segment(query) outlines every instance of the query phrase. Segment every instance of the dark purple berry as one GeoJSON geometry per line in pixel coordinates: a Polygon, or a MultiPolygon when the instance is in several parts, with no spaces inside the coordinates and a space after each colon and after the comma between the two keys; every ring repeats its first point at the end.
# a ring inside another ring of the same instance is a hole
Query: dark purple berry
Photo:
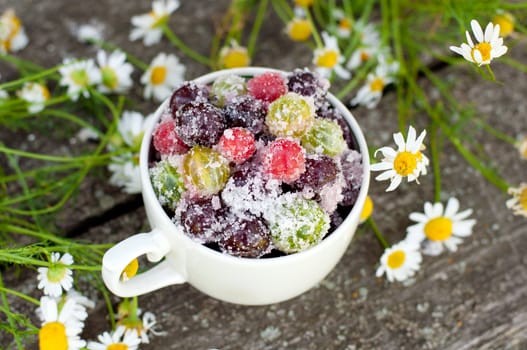
{"type": "Polygon", "coordinates": [[[218,196],[206,199],[202,198],[193,200],[185,199],[180,202],[178,206],[177,212],[179,215],[179,222],[183,227],[186,234],[192,238],[204,243],[214,242],[219,240],[223,230],[223,219],[225,211],[220,205],[218,196]]]}
{"type": "Polygon", "coordinates": [[[235,216],[230,216],[226,223],[223,236],[219,243],[220,250],[228,254],[235,256],[249,258],[257,258],[270,252],[270,237],[269,230],[263,220],[254,216],[248,215],[243,218],[235,216]]]}
{"type": "Polygon", "coordinates": [[[199,85],[193,82],[187,82],[173,92],[170,101],[170,109],[174,118],[178,109],[185,104],[195,101],[202,102],[207,102],[209,96],[209,92],[207,87],[203,85],[199,85]]]}
{"type": "Polygon", "coordinates": [[[288,89],[290,92],[294,92],[303,96],[309,96],[314,98],[316,104],[322,103],[325,96],[327,92],[329,87],[329,83],[325,80],[307,69],[296,69],[288,77],[288,89]]]}
{"type": "Polygon", "coordinates": [[[325,186],[332,183],[336,180],[338,172],[337,164],[331,157],[321,155],[311,156],[305,160],[305,171],[292,185],[293,188],[299,191],[306,190],[311,190],[317,192],[325,186]]]}
{"type": "Polygon", "coordinates": [[[360,153],[354,150],[350,150],[341,157],[342,171],[345,181],[345,185],[342,191],[343,197],[344,197],[340,204],[344,206],[352,206],[355,202],[358,196],[360,190],[360,186],[362,182],[363,172],[362,159],[360,153]]]}
{"type": "Polygon", "coordinates": [[[224,110],[227,122],[229,128],[236,127],[244,127],[254,134],[258,134],[262,131],[267,110],[263,102],[247,94],[246,96],[238,97],[225,105],[224,110]]]}
{"type": "Polygon", "coordinates": [[[211,147],[217,143],[222,135],[226,127],[226,123],[225,118],[221,110],[209,103],[199,102],[194,101],[186,104],[179,108],[176,114],[176,122],[177,132],[183,142],[189,146],[201,145],[202,146],[211,147]]]}

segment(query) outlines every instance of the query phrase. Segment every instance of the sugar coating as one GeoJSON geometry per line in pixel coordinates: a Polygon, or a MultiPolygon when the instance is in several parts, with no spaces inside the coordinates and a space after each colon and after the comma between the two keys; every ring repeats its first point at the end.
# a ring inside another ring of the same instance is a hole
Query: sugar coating
{"type": "Polygon", "coordinates": [[[292,253],[305,250],[315,245],[321,241],[328,232],[330,227],[330,218],[327,212],[324,211],[316,201],[304,198],[300,195],[292,193],[287,193],[275,199],[275,205],[266,212],[264,216],[269,225],[273,244],[280,250],[287,253],[292,253]]]}
{"type": "Polygon", "coordinates": [[[194,146],[186,155],[183,161],[183,172],[187,181],[195,187],[202,196],[211,196],[221,191],[229,178],[230,168],[227,160],[218,152],[210,148],[199,146],[194,146]]]}
{"type": "Polygon", "coordinates": [[[169,160],[162,160],[149,169],[150,179],[154,190],[161,205],[165,206],[172,209],[175,209],[182,195],[185,191],[184,179],[177,167],[171,164],[169,160]]]}
{"type": "Polygon", "coordinates": [[[301,143],[304,148],[309,151],[330,156],[336,156],[341,154],[347,147],[346,142],[344,139],[342,130],[336,121],[322,118],[315,118],[312,127],[305,133],[301,139],[301,143]]]}
{"type": "Polygon", "coordinates": [[[301,137],[313,124],[315,117],[315,110],[313,102],[311,98],[302,96],[296,93],[290,92],[280,97],[270,104],[266,118],[265,123],[271,133],[278,137],[301,137]]]}
{"type": "Polygon", "coordinates": [[[222,107],[227,103],[231,101],[236,97],[247,93],[247,88],[245,80],[241,77],[236,75],[229,75],[222,77],[218,78],[212,85],[210,92],[211,96],[213,100],[217,106],[222,107]]]}

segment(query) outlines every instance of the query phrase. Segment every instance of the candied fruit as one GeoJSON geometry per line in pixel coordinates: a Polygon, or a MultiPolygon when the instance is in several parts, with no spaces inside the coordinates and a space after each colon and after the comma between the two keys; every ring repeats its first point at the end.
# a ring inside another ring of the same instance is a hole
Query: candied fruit
{"type": "Polygon", "coordinates": [[[183,172],[190,184],[194,186],[199,195],[204,196],[210,196],[215,194],[222,190],[228,180],[230,173],[230,168],[227,160],[218,152],[210,148],[199,146],[194,146],[185,156],[183,160],[183,172]]]}
{"type": "Polygon", "coordinates": [[[159,153],[163,155],[178,154],[182,154],[188,151],[189,147],[180,139],[175,130],[176,126],[174,120],[169,119],[160,123],[155,129],[153,133],[153,143],[154,147],[159,153]]]}
{"type": "Polygon", "coordinates": [[[270,178],[280,180],[286,183],[290,183],[298,179],[305,170],[305,153],[303,148],[295,141],[291,139],[280,138],[271,142],[264,150],[262,162],[263,170],[270,178]]]}
{"type": "Polygon", "coordinates": [[[212,85],[210,92],[212,99],[217,106],[222,107],[227,103],[231,102],[235,97],[247,94],[247,89],[245,81],[242,77],[235,75],[229,75],[222,77],[218,78],[212,85]]]}
{"type": "Polygon", "coordinates": [[[346,149],[346,145],[341,128],[337,122],[332,120],[320,118],[315,118],[313,125],[302,138],[301,141],[302,146],[309,152],[324,154],[330,156],[336,156],[341,154],[346,149]]]}
{"type": "Polygon", "coordinates": [[[251,95],[257,99],[262,100],[268,102],[272,102],[287,92],[287,86],[285,81],[281,74],[273,72],[268,72],[254,77],[248,80],[247,85],[250,96],[251,95]]]}
{"type": "Polygon", "coordinates": [[[162,160],[150,169],[149,170],[152,186],[161,205],[165,206],[171,209],[175,209],[177,204],[185,190],[185,187],[183,177],[177,168],[169,163],[167,160],[162,160]]]}
{"type": "Polygon", "coordinates": [[[329,87],[329,81],[326,79],[321,77],[317,74],[306,69],[295,69],[288,77],[288,81],[287,85],[290,92],[294,92],[304,96],[308,96],[313,98],[317,106],[323,104],[325,96],[329,87]]]}
{"type": "Polygon", "coordinates": [[[249,258],[257,258],[270,252],[271,242],[269,230],[263,220],[255,216],[239,217],[229,215],[224,227],[222,237],[219,242],[220,250],[233,256],[249,258]]]}
{"type": "Polygon", "coordinates": [[[225,130],[218,143],[218,150],[225,158],[232,162],[239,164],[244,162],[252,156],[256,150],[256,144],[254,135],[246,129],[242,128],[232,128],[225,130]]]}
{"type": "Polygon", "coordinates": [[[307,199],[299,195],[289,193],[280,197],[277,201],[276,206],[265,214],[265,218],[271,231],[271,238],[274,245],[280,250],[287,253],[292,253],[305,250],[319,243],[329,231],[330,223],[330,216],[313,200],[307,199]]]}
{"type": "Polygon", "coordinates": [[[305,250],[317,244],[330,232],[336,229],[349,213],[359,194],[363,173],[362,158],[350,127],[342,112],[326,98],[330,81],[305,68],[282,74],[271,71],[252,77],[231,74],[220,77],[208,85],[187,81],[174,91],[153,132],[149,157],[149,175],[154,192],[167,215],[188,236],[205,247],[239,258],[273,258],[305,250]]]}
{"type": "Polygon", "coordinates": [[[210,147],[214,145],[218,142],[226,127],[226,121],[222,111],[210,103],[202,102],[190,102],[178,109],[175,120],[176,120],[177,133],[182,141],[189,146],[200,145],[210,147]]]}
{"type": "Polygon", "coordinates": [[[315,117],[315,112],[313,103],[307,98],[295,93],[290,92],[280,97],[269,105],[268,111],[265,122],[270,132],[277,137],[300,137],[311,128],[315,117]]]}
{"type": "Polygon", "coordinates": [[[265,118],[267,113],[266,107],[262,101],[256,99],[249,95],[245,95],[233,99],[233,100],[226,104],[224,108],[224,112],[227,120],[227,125],[230,127],[244,127],[256,135],[262,132],[265,118]]]}
{"type": "Polygon", "coordinates": [[[211,198],[200,198],[196,200],[183,199],[177,209],[176,214],[179,218],[180,223],[190,237],[202,243],[218,242],[221,237],[224,226],[224,209],[213,202],[219,200],[216,196],[211,198]]]}
{"type": "Polygon", "coordinates": [[[193,82],[186,82],[172,93],[170,100],[170,109],[174,118],[175,114],[179,108],[185,104],[195,101],[200,102],[207,102],[209,97],[209,92],[206,86],[200,85],[193,82]]]}

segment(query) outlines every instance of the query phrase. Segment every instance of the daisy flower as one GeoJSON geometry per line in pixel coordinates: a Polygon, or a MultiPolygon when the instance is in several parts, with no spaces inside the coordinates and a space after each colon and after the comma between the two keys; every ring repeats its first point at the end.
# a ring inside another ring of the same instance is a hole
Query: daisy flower
{"type": "Polygon", "coordinates": [[[426,166],[428,163],[428,158],[424,157],[421,151],[423,148],[423,142],[427,130],[423,130],[420,135],[416,139],[416,130],[410,125],[406,142],[401,132],[395,133],[393,137],[398,149],[396,150],[390,147],[383,147],[375,151],[374,157],[380,151],[384,157],[380,162],[371,165],[371,171],[384,171],[374,179],[380,181],[388,180],[392,181],[386,191],[394,191],[400,184],[403,177],[407,177],[409,182],[416,181],[421,174],[426,174],[426,166]]]}
{"type": "Polygon", "coordinates": [[[140,171],[138,162],[133,160],[128,159],[133,158],[133,154],[128,154],[126,158],[116,158],[112,159],[112,163],[108,165],[108,169],[112,174],[109,180],[110,184],[118,187],[122,187],[124,192],[129,194],[133,194],[140,193],[142,189],[140,175],[140,171]]]}
{"type": "Polygon", "coordinates": [[[389,84],[395,82],[395,78],[391,72],[391,67],[379,64],[373,73],[369,73],[367,77],[366,84],[360,88],[355,97],[349,102],[353,105],[362,105],[370,109],[374,108],[380,102],[384,88],[389,84]]]}
{"type": "Polygon", "coordinates": [[[136,258],[135,258],[126,266],[121,275],[121,279],[124,281],[128,280],[136,275],[138,271],[139,265],[138,259],[136,258]]]}
{"type": "Polygon", "coordinates": [[[371,215],[373,211],[374,205],[372,200],[370,196],[368,195],[365,202],[359,218],[360,222],[361,223],[365,222],[371,215]]]}
{"type": "Polygon", "coordinates": [[[468,44],[462,43],[460,47],[450,46],[450,49],[456,53],[463,56],[467,61],[475,63],[479,66],[489,64],[495,58],[497,58],[503,55],[507,52],[507,47],[503,45],[503,38],[499,37],[500,31],[500,24],[493,25],[490,21],[484,31],[476,20],[472,20],[471,23],[473,34],[477,41],[475,45],[468,31],[466,31],[466,36],[468,44]]]}
{"type": "Polygon", "coordinates": [[[124,111],[119,121],[117,126],[117,130],[119,134],[122,141],[118,141],[118,147],[123,141],[125,145],[133,149],[138,151],[140,148],[143,136],[146,129],[154,122],[153,118],[155,117],[151,114],[145,118],[141,113],[134,111],[124,111]]]}
{"type": "Polygon", "coordinates": [[[184,81],[185,67],[179,60],[177,56],[170,54],[160,53],[154,58],[146,72],[141,76],[141,83],[145,84],[144,98],[148,99],[152,97],[159,102],[161,102],[171,94],[172,90],[184,81]]]}
{"type": "Polygon", "coordinates": [[[345,67],[350,70],[354,70],[369,60],[377,55],[379,51],[379,47],[361,46],[356,49],[352,54],[345,67]]]}
{"type": "Polygon", "coordinates": [[[508,208],[513,210],[514,215],[521,215],[527,217],[527,183],[521,183],[519,187],[515,188],[509,188],[507,193],[513,196],[511,199],[507,200],[506,205],[508,208]]]}
{"type": "Polygon", "coordinates": [[[305,18],[299,17],[293,17],[287,24],[285,31],[288,36],[291,40],[300,42],[305,41],[311,36],[312,32],[311,25],[309,21],[305,18]]]}
{"type": "Polygon", "coordinates": [[[4,12],[0,18],[0,53],[16,52],[22,49],[27,45],[29,40],[21,23],[20,19],[16,16],[14,10],[9,9],[4,12]]]}
{"type": "Polygon", "coordinates": [[[135,332],[125,332],[126,328],[123,326],[118,326],[116,330],[110,334],[109,332],[105,332],[98,336],[98,342],[92,341],[88,342],[87,348],[90,350],[105,350],[112,349],[127,350],[136,350],[141,342],[141,340],[135,332]]]}
{"type": "Polygon", "coordinates": [[[92,59],[82,60],[78,60],[66,59],[59,71],[62,77],[59,84],[67,87],[67,93],[73,101],[76,101],[81,94],[86,98],[90,97],[89,87],[99,83],[101,79],[101,75],[99,70],[92,59]]]}
{"type": "MultiPolygon", "coordinates": [[[[93,309],[95,307],[95,303],[91,300],[73,289],[70,289],[67,294],[63,294],[62,296],[58,297],[48,297],[53,300],[59,305],[59,309],[67,302],[71,300],[73,303],[70,312],[71,317],[79,321],[84,321],[88,317],[87,308],[93,309]]],[[[41,306],[36,309],[37,315],[41,321],[44,321],[44,317],[41,306]]]]}
{"type": "Polygon", "coordinates": [[[94,41],[102,41],[103,39],[104,24],[96,20],[93,20],[89,22],[91,23],[87,23],[79,25],[70,25],[72,33],[77,39],[80,43],[89,43],[93,40],[94,41]]]}
{"type": "Polygon", "coordinates": [[[527,159],[527,136],[523,136],[516,144],[516,147],[522,159],[527,159]]]}
{"type": "Polygon", "coordinates": [[[511,13],[503,11],[499,11],[496,15],[492,20],[493,25],[499,25],[500,30],[500,34],[504,37],[506,37],[510,35],[514,32],[515,23],[515,19],[511,13]]]}
{"type": "Polygon", "coordinates": [[[219,55],[219,60],[220,66],[224,68],[228,68],[245,67],[250,65],[250,59],[247,48],[239,45],[236,40],[231,40],[230,46],[226,46],[221,49],[219,55]]]}
{"type": "Polygon", "coordinates": [[[73,282],[72,271],[67,266],[73,264],[73,258],[69,253],[65,253],[61,256],[59,252],[53,252],[51,255],[51,263],[49,267],[39,267],[37,279],[39,280],[38,289],[43,289],[44,294],[49,296],[58,297],[62,295],[62,290],[67,291],[72,288],[73,282]]]}
{"type": "MultiPolygon", "coordinates": [[[[141,339],[141,343],[149,343],[150,339],[149,334],[156,336],[162,336],[166,335],[166,332],[163,332],[156,329],[157,322],[156,318],[154,314],[150,312],[145,312],[142,317],[142,319],[135,317],[129,317],[134,313],[128,312],[131,310],[121,310],[120,308],[121,315],[125,315],[118,322],[118,324],[124,326],[126,329],[126,333],[133,333],[141,339]]],[[[132,307],[130,304],[124,305],[126,304],[121,303],[120,306],[124,306],[125,309],[132,307]]],[[[141,310],[137,309],[137,316],[140,316],[141,310]]]]}
{"type": "Polygon", "coordinates": [[[50,93],[46,85],[33,82],[28,82],[23,85],[22,89],[17,92],[17,96],[21,99],[25,100],[28,104],[28,113],[37,113],[43,110],[45,106],[46,101],[48,101],[50,97],[50,93]]]}
{"type": "Polygon", "coordinates": [[[326,31],[321,33],[324,43],[324,48],[317,48],[314,52],[313,64],[317,67],[315,69],[322,77],[329,77],[333,71],[342,79],[348,79],[352,75],[342,65],[345,59],[341,54],[338,45],[337,37],[330,36],[326,31]]]}
{"type": "Polygon", "coordinates": [[[438,255],[446,248],[451,251],[456,251],[459,244],[462,243],[462,238],[471,235],[472,229],[476,222],[476,219],[467,219],[472,213],[472,208],[459,212],[459,201],[453,197],[449,199],[445,208],[442,203],[438,202],[433,204],[429,202],[425,202],[424,207],[424,213],[414,212],[409,215],[409,218],[417,223],[407,228],[407,240],[417,243],[423,243],[423,253],[429,255],[438,255]]]}
{"type": "Polygon", "coordinates": [[[101,50],[97,53],[97,61],[101,75],[101,80],[98,88],[100,92],[105,93],[113,92],[116,93],[126,93],[131,88],[133,83],[131,77],[133,70],[133,66],[129,63],[126,62],[126,54],[121,51],[117,50],[108,55],[105,51],[101,50]]]}
{"type": "Polygon", "coordinates": [[[75,300],[67,300],[60,309],[56,301],[52,298],[46,297],[42,297],[40,301],[42,317],[42,325],[39,331],[39,350],[79,350],[85,346],[86,342],[80,339],[78,335],[82,332],[83,324],[73,316],[73,311],[75,307],[75,300]]]}
{"type": "Polygon", "coordinates": [[[389,282],[393,282],[395,280],[401,282],[411,277],[419,270],[422,259],[421,253],[419,251],[419,245],[406,241],[402,241],[389,248],[386,248],[380,260],[380,265],[376,272],[376,276],[380,277],[385,273],[389,282]]]}
{"type": "Polygon", "coordinates": [[[131,22],[134,27],[131,32],[129,38],[132,42],[142,38],[145,46],[150,46],[159,42],[162,36],[162,26],[167,22],[169,15],[179,8],[180,4],[179,0],[157,0],[152,2],[152,9],[148,14],[144,14],[132,17],[131,22]]]}
{"type": "Polygon", "coordinates": [[[353,20],[346,16],[346,14],[340,9],[334,9],[333,14],[334,18],[337,20],[337,24],[336,31],[338,36],[342,38],[349,38],[350,36],[353,25],[353,20]]]}

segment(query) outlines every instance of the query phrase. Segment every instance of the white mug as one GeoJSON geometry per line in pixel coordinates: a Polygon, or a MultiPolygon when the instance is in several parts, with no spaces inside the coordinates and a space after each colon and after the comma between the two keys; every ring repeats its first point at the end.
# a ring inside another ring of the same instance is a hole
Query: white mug
{"type": "MultiPolygon", "coordinates": [[[[358,124],[347,108],[334,95],[327,93],[327,99],[344,117],[350,127],[362,156],[363,178],[358,198],[352,209],[338,228],[316,245],[304,251],[284,256],[257,259],[236,257],[216,251],[192,240],[173,223],[160,204],[154,192],[149,176],[148,163],[153,129],[169,102],[165,101],[155,113],[156,120],[145,133],[140,150],[140,167],[143,201],[152,231],[136,234],[120,242],[105,253],[102,263],[102,277],[108,288],[115,294],[122,297],[128,297],[144,294],[174,284],[188,283],[209,296],[232,303],[248,305],[260,305],[276,303],[295,297],[310,289],[323,279],[335,267],[347,248],[356,230],[368,190],[370,169],[368,151],[365,139],[358,124]],[[164,260],[146,272],[141,273],[126,281],[121,280],[121,273],[130,262],[145,253],[149,261],[156,262],[164,260]]],[[[251,67],[217,71],[197,78],[195,82],[208,85],[219,77],[231,74],[243,76],[254,76],[265,72],[274,71],[286,75],[286,72],[266,68],[251,67]]]]}

